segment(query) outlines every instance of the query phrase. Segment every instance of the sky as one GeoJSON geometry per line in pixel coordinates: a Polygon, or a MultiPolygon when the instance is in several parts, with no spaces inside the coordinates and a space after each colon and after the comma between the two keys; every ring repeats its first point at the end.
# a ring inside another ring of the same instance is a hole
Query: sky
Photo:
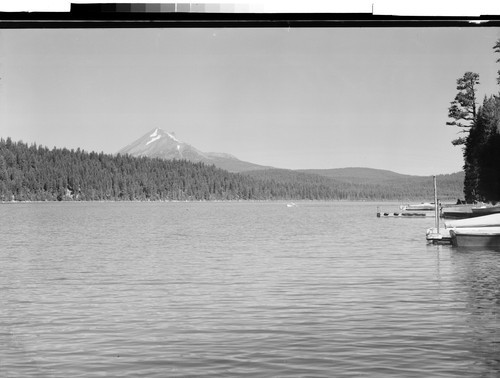
{"type": "Polygon", "coordinates": [[[90,29],[0,29],[0,137],[42,145],[114,153],[156,127],[175,133],[177,138],[204,152],[225,152],[252,163],[291,169],[362,167],[385,169],[405,174],[428,175],[458,172],[463,166],[462,149],[450,144],[458,136],[457,129],[446,125],[448,108],[456,93],[456,80],[469,70],[480,74],[479,98],[499,92],[496,79],[500,64],[492,48],[500,36],[500,29],[491,27],[399,28],[206,28],[90,29]]]}

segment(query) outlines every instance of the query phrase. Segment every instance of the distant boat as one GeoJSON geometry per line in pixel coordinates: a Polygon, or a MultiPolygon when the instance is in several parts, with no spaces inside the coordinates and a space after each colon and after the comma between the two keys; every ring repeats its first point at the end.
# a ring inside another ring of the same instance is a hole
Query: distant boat
{"type": "Polygon", "coordinates": [[[433,203],[420,203],[422,204],[407,205],[400,207],[404,210],[409,211],[434,211],[435,209],[435,204],[433,203]]]}
{"type": "Polygon", "coordinates": [[[472,213],[476,214],[480,214],[484,215],[489,214],[500,213],[500,206],[484,206],[480,207],[474,207],[471,209],[472,213]]]}
{"type": "Polygon", "coordinates": [[[458,247],[500,247],[500,227],[475,227],[471,228],[456,228],[450,229],[451,242],[453,246],[458,247]]]}
{"type": "Polygon", "coordinates": [[[287,207],[296,207],[297,205],[295,203],[291,202],[292,203],[287,203],[287,207]]]}

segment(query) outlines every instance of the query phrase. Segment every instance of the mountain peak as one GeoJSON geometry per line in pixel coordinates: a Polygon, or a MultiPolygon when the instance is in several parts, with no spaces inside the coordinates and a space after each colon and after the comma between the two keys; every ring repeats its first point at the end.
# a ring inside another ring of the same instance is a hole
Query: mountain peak
{"type": "Polygon", "coordinates": [[[205,153],[186,143],[178,140],[174,132],[167,132],[158,127],[151,130],[140,138],[120,150],[118,154],[127,154],[138,157],[143,156],[155,158],[170,159],[183,159],[194,162],[201,162],[210,165],[214,165],[220,168],[228,170],[232,172],[237,172],[267,168],[256,164],[242,161],[231,155],[223,153],[205,153]]]}
{"type": "Polygon", "coordinates": [[[149,140],[145,140],[145,145],[148,145],[159,140],[163,137],[169,138],[170,139],[177,143],[182,143],[181,141],[177,139],[174,132],[169,133],[160,128],[155,128],[153,131],[152,129],[149,135],[149,140]]]}

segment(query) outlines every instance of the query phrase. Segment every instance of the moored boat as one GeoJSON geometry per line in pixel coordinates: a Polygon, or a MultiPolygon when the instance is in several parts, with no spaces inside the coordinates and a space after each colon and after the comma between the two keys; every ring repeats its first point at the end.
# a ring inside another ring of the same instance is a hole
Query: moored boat
{"type": "Polygon", "coordinates": [[[409,211],[434,211],[435,209],[435,204],[433,203],[420,203],[422,204],[406,205],[401,207],[402,210],[409,211]]]}
{"type": "Polygon", "coordinates": [[[500,206],[484,206],[480,207],[474,207],[471,209],[473,214],[479,214],[483,215],[500,213],[500,206]]]}
{"type": "Polygon", "coordinates": [[[453,246],[458,247],[500,247],[500,227],[472,227],[468,228],[456,228],[450,229],[451,242],[453,246]]]}
{"type": "Polygon", "coordinates": [[[450,205],[448,206],[444,206],[441,211],[441,216],[446,219],[459,219],[468,218],[476,216],[479,216],[479,214],[472,213],[472,209],[473,205],[450,205]]]}
{"type": "Polygon", "coordinates": [[[475,217],[457,220],[449,221],[445,222],[445,228],[453,228],[476,227],[500,227],[500,213],[495,214],[485,215],[475,217]]]}

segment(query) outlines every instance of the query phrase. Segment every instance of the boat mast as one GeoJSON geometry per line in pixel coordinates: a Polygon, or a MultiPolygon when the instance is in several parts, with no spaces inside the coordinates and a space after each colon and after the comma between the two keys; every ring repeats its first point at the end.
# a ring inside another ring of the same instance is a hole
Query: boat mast
{"type": "Polygon", "coordinates": [[[438,207],[437,190],[436,176],[434,174],[433,178],[434,186],[434,195],[435,213],[435,223],[436,231],[439,235],[439,211],[438,207]]]}

